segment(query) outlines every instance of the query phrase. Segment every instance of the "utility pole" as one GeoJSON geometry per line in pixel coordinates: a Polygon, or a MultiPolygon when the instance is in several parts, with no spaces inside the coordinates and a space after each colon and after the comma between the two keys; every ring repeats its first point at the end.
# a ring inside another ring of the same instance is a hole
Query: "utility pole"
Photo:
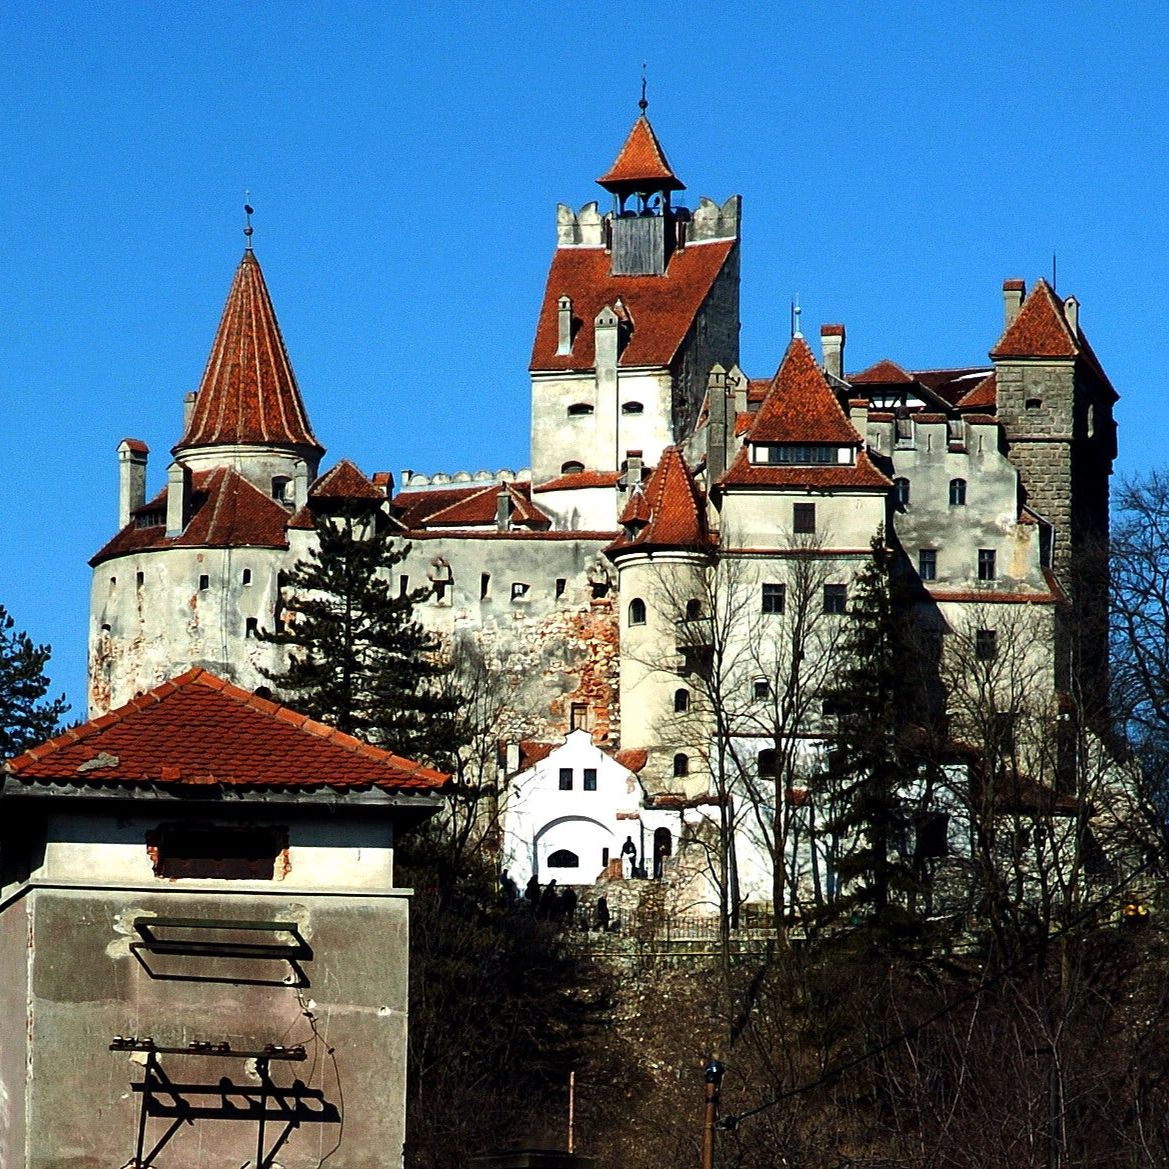
{"type": "Polygon", "coordinates": [[[701,1169],[713,1169],[715,1136],[720,1088],[724,1072],[723,1065],[712,1055],[706,1062],[703,1070],[704,1080],[704,1113],[701,1169]]]}

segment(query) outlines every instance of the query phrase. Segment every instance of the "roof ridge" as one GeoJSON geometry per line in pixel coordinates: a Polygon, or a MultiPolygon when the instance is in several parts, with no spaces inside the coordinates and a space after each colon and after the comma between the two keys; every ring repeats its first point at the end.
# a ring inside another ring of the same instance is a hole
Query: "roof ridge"
{"type": "Polygon", "coordinates": [[[855,429],[827,381],[808,344],[802,336],[796,335],[791,340],[747,433],[747,442],[809,443],[838,443],[844,445],[863,446],[863,439],[855,429]]]}

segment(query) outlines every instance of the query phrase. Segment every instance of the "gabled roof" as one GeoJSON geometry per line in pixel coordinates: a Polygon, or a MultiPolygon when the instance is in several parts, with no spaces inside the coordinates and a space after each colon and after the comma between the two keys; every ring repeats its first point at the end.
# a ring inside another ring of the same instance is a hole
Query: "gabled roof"
{"type": "Polygon", "coordinates": [[[805,340],[797,335],[792,339],[748,432],[748,441],[755,443],[821,443],[860,446],[862,441],[845,414],[805,340]]]}
{"type": "Polygon", "coordinates": [[[606,551],[610,553],[655,548],[704,549],[711,546],[711,537],[707,523],[705,504],[677,446],[666,447],[659,463],[643,488],[649,507],[649,521],[636,532],[628,536],[623,533],[606,551]]]}
{"type": "Polygon", "coordinates": [[[196,447],[243,444],[303,448],[321,455],[324,449],[313,435],[258,261],[251,250],[246,251],[237,269],[186,431],[173,451],[196,447]]]}
{"type": "Polygon", "coordinates": [[[634,325],[619,356],[620,366],[669,366],[736,245],[732,239],[694,244],[673,252],[664,275],[635,276],[611,275],[611,255],[601,247],[559,247],[554,254],[540,312],[531,361],[532,371],[588,370],[595,367],[595,317],[620,296],[634,325]],[[559,355],[559,297],[571,297],[575,331],[571,353],[559,355]]]}
{"type": "Polygon", "coordinates": [[[230,468],[220,467],[211,470],[193,472],[191,478],[191,509],[185,529],[175,537],[166,536],[167,488],[163,489],[156,497],[135,510],[129,523],[89,561],[91,566],[113,557],[135,552],[173,547],[287,547],[286,529],[289,523],[289,514],[285,508],[230,468]]]}
{"type": "Polygon", "coordinates": [[[537,493],[566,490],[575,490],[593,488],[614,488],[621,479],[622,473],[618,471],[586,471],[564,474],[534,486],[532,490],[537,493]]]}
{"type": "Polygon", "coordinates": [[[631,491],[625,507],[622,512],[619,522],[624,525],[648,524],[652,516],[650,504],[642,487],[638,485],[631,491]]]}
{"type": "Polygon", "coordinates": [[[49,783],[86,787],[220,784],[225,786],[430,791],[441,787],[449,776],[365,743],[231,684],[203,670],[193,669],[120,707],[17,756],[6,765],[7,775],[28,784],[49,783]]]}
{"type": "Polygon", "coordinates": [[[863,449],[858,451],[855,464],[848,465],[811,465],[751,464],[749,448],[745,446],[738,454],[719,482],[719,487],[767,487],[811,491],[839,489],[885,490],[892,486],[892,481],[876,467],[863,449]]]}
{"type": "Polygon", "coordinates": [[[1078,338],[1074,335],[1065,315],[1063,305],[1045,279],[1039,279],[1012,322],[989,353],[992,358],[1015,357],[1074,357],[1079,353],[1078,338]]]}
{"type": "Polygon", "coordinates": [[[857,373],[847,375],[847,380],[851,383],[860,385],[873,384],[913,384],[916,380],[914,375],[890,359],[882,359],[873,365],[857,373]]]}
{"type": "Polygon", "coordinates": [[[993,410],[997,408],[997,381],[994,373],[990,373],[979,381],[962,397],[957,401],[957,408],[961,410],[993,410]]]}
{"type": "Polygon", "coordinates": [[[448,489],[441,488],[401,492],[393,501],[394,508],[404,526],[411,531],[429,528],[445,528],[458,529],[495,524],[497,517],[497,498],[501,489],[507,490],[512,506],[510,524],[540,530],[550,527],[551,519],[531,502],[531,484],[526,482],[495,483],[448,489]]]}
{"type": "Polygon", "coordinates": [[[348,459],[342,459],[327,472],[319,477],[309,488],[309,498],[345,501],[363,500],[380,501],[385,500],[385,494],[348,459]]]}
{"type": "Polygon", "coordinates": [[[635,122],[613,165],[597,182],[606,189],[617,194],[635,192],[684,190],[685,186],[675,175],[647,117],[642,113],[635,122]]]}

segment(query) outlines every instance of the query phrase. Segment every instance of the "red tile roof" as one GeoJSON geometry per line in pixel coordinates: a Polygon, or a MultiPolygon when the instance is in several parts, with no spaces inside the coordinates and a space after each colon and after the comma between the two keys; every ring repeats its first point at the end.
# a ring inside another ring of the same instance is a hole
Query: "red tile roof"
{"type": "Polygon", "coordinates": [[[280,705],[261,698],[200,669],[193,669],[111,712],[71,730],[12,759],[5,768],[10,776],[29,782],[66,782],[79,786],[163,784],[335,788],[374,787],[385,790],[430,791],[441,787],[449,776],[363,742],[280,705]]]}
{"type": "Polygon", "coordinates": [[[309,494],[311,498],[322,499],[383,501],[386,495],[371,481],[349,459],[342,459],[327,472],[319,477],[310,487],[309,494]]]}
{"type": "Polygon", "coordinates": [[[995,374],[991,373],[981,380],[968,392],[958,400],[957,405],[958,409],[997,409],[997,384],[995,374]]]}
{"type": "Polygon", "coordinates": [[[614,758],[621,766],[634,773],[639,773],[645,766],[648,760],[648,750],[638,748],[624,748],[614,753],[614,758]]]}
{"type": "Polygon", "coordinates": [[[522,740],[519,744],[519,771],[527,770],[547,757],[563,743],[550,743],[522,740]]]}
{"type": "Polygon", "coordinates": [[[290,522],[287,510],[233,470],[221,467],[192,474],[190,514],[186,526],[180,536],[166,536],[167,489],[135,511],[130,522],[90,560],[91,567],[110,558],[136,552],[173,547],[287,547],[286,529],[290,522]]]}
{"type": "Polygon", "coordinates": [[[323,453],[323,449],[313,435],[258,261],[249,249],[237,269],[186,431],[173,451],[194,447],[242,444],[290,446],[323,453]]]}
{"type": "Polygon", "coordinates": [[[889,359],[883,359],[868,368],[857,373],[848,375],[847,379],[850,383],[859,384],[907,384],[916,381],[914,375],[889,359]]]}
{"type": "Polygon", "coordinates": [[[613,165],[597,182],[605,188],[618,194],[638,191],[685,190],[685,185],[675,176],[647,117],[643,113],[635,122],[613,165]]]}
{"type": "Polygon", "coordinates": [[[708,548],[712,541],[707,523],[705,504],[678,448],[672,445],[666,448],[659,463],[644,488],[650,514],[648,523],[631,536],[620,535],[607,551],[611,552],[657,548],[678,548],[687,549],[708,548]]]}
{"type": "Polygon", "coordinates": [[[1065,316],[1063,306],[1046,280],[1041,279],[1037,282],[1013,321],[989,353],[992,358],[1017,357],[1075,357],[1079,352],[1079,347],[1065,316]]]}
{"type": "Polygon", "coordinates": [[[728,262],[736,245],[734,240],[695,244],[674,252],[663,276],[612,276],[609,253],[598,247],[561,247],[554,253],[539,318],[531,362],[532,370],[592,369],[595,364],[595,318],[602,308],[621,297],[635,325],[619,358],[620,366],[665,366],[671,363],[717,278],[728,262]],[[559,355],[558,301],[561,295],[571,297],[573,314],[580,324],[570,354],[559,355]]]}
{"type": "Polygon", "coordinates": [[[511,524],[541,530],[550,527],[551,519],[531,502],[531,486],[529,482],[495,483],[447,489],[443,488],[401,492],[392,502],[403,526],[412,531],[424,528],[462,528],[495,524],[497,517],[497,497],[502,486],[507,491],[512,503],[511,524]]]}
{"type": "Polygon", "coordinates": [[[650,504],[642,487],[638,485],[630,494],[619,521],[623,525],[648,524],[652,514],[650,504]]]}
{"type": "Polygon", "coordinates": [[[748,433],[748,441],[755,443],[821,443],[860,446],[862,440],[844,412],[805,340],[798,336],[792,339],[748,433]]]}
{"type": "Polygon", "coordinates": [[[751,464],[749,449],[745,447],[739,453],[718,484],[723,487],[774,487],[817,491],[836,488],[885,490],[891,486],[891,480],[876,468],[864,450],[859,451],[854,465],[815,465],[751,464]]]}
{"type": "Polygon", "coordinates": [[[587,471],[563,475],[535,486],[532,490],[537,493],[554,491],[601,487],[615,487],[621,477],[621,472],[615,472],[587,471]]]}
{"type": "Polygon", "coordinates": [[[145,454],[149,453],[148,445],[142,440],[136,438],[128,437],[123,439],[119,446],[124,445],[131,451],[138,453],[145,454]]]}

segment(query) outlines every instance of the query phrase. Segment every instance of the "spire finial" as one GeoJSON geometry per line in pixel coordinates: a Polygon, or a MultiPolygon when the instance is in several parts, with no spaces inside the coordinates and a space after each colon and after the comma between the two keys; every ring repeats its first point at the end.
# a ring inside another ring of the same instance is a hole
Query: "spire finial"
{"type": "Polygon", "coordinates": [[[641,90],[641,96],[638,104],[643,117],[648,107],[648,102],[646,96],[647,80],[646,73],[647,65],[644,61],[642,65],[641,90]]]}
{"type": "Polygon", "coordinates": [[[245,201],[244,205],[245,217],[245,225],[243,230],[246,240],[246,250],[252,251],[252,238],[254,230],[251,223],[251,217],[254,212],[253,208],[250,204],[250,191],[245,190],[245,201]]]}
{"type": "Polygon", "coordinates": [[[800,320],[802,312],[798,294],[793,299],[791,303],[791,338],[802,338],[801,324],[800,320]]]}

